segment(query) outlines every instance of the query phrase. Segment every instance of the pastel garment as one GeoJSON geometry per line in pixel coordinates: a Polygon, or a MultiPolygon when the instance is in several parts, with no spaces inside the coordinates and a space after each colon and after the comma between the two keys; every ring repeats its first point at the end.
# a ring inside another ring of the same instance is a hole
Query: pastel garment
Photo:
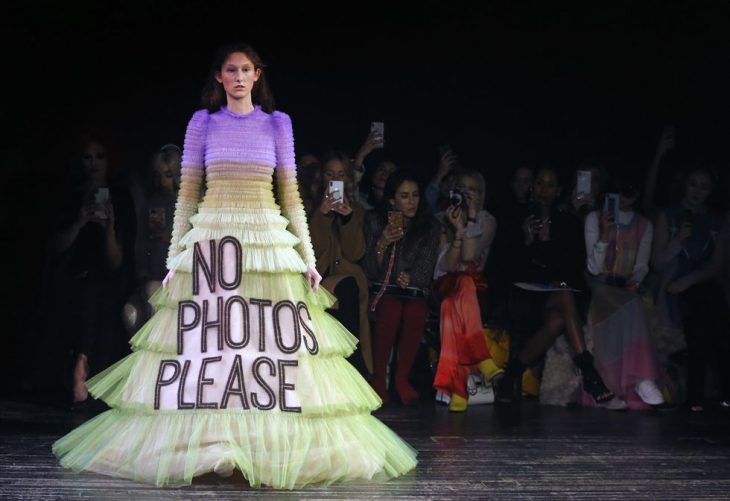
{"type": "Polygon", "coordinates": [[[404,474],[416,466],[415,451],[369,413],[382,402],[345,358],[352,353],[358,340],[325,311],[335,299],[321,287],[315,292],[309,287],[302,273],[316,262],[297,185],[291,122],[286,113],[266,113],[257,106],[253,112],[241,116],[224,108],[212,114],[205,110],[195,112],[186,130],[181,181],[167,266],[176,272],[169,284],[150,299],[157,312],[130,341],[134,352],[87,382],[91,393],[113,407],[57,441],[52,448],[63,466],[161,485],[191,484],[193,477],[212,471],[226,475],[238,468],[252,486],[266,485],[287,489],[359,479],[387,479],[404,474]],[[276,196],[271,182],[276,176],[276,196]]]}

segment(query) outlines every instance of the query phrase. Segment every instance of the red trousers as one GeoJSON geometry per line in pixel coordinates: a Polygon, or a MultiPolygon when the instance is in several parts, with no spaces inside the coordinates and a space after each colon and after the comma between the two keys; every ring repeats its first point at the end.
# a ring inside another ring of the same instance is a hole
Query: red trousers
{"type": "Polygon", "coordinates": [[[447,275],[442,279],[438,289],[443,296],[440,311],[440,331],[441,347],[438,366],[433,387],[447,394],[456,394],[467,399],[467,379],[471,372],[481,361],[491,358],[482,329],[482,322],[475,281],[469,274],[456,273],[447,275]]]}
{"type": "Polygon", "coordinates": [[[401,331],[397,349],[396,385],[407,383],[409,374],[415,360],[420,343],[424,332],[427,313],[427,306],[425,298],[402,298],[386,294],[380,298],[375,311],[374,353],[373,362],[374,371],[373,378],[373,387],[383,399],[386,395],[386,373],[391,351],[393,349],[398,332],[401,331]]]}

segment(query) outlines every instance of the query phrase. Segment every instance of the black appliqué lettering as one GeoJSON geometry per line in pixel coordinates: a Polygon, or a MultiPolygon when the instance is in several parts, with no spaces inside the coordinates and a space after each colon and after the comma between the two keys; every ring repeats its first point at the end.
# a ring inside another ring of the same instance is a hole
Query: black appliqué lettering
{"type": "Polygon", "coordinates": [[[210,321],[208,320],[209,306],[209,300],[203,300],[202,315],[201,344],[201,353],[207,353],[207,333],[209,329],[217,329],[217,346],[219,351],[223,350],[223,330],[222,326],[223,302],[223,297],[217,297],[217,315],[215,320],[210,321]]]}
{"type": "Polygon", "coordinates": [[[218,409],[218,404],[214,402],[204,402],[203,396],[204,386],[213,384],[215,379],[205,378],[205,373],[207,365],[210,363],[218,362],[222,360],[222,356],[213,357],[203,358],[200,369],[197,386],[196,407],[200,409],[218,409]]]}
{"type": "Polygon", "coordinates": [[[250,337],[250,321],[248,307],[244,299],[240,296],[231,296],[225,301],[224,316],[224,332],[225,342],[228,347],[232,349],[239,349],[243,348],[249,343],[250,337]],[[232,339],[231,328],[231,309],[235,304],[239,304],[241,308],[242,322],[242,333],[241,341],[237,342],[232,339]]]}
{"type": "Polygon", "coordinates": [[[266,383],[259,373],[259,368],[263,365],[267,365],[269,368],[269,372],[270,376],[276,376],[276,367],[273,361],[267,357],[258,357],[254,362],[252,368],[253,375],[258,384],[259,384],[268,395],[269,401],[265,406],[261,404],[258,398],[258,394],[254,392],[251,393],[252,404],[260,410],[272,410],[276,405],[276,396],[273,390],[266,383]]]}
{"type": "Polygon", "coordinates": [[[278,360],[279,384],[279,406],[282,411],[300,413],[301,411],[301,407],[290,407],[286,405],[286,391],[291,391],[295,390],[295,385],[286,382],[286,367],[297,367],[299,363],[295,360],[278,360]]]}
{"type": "Polygon", "coordinates": [[[154,409],[157,410],[160,408],[160,393],[162,387],[172,384],[180,374],[180,363],[176,360],[162,360],[160,364],[156,385],[155,392],[154,409]],[[169,366],[173,367],[173,373],[169,379],[163,379],[165,369],[169,366]]]}
{"type": "Polygon", "coordinates": [[[210,251],[210,265],[206,262],[201,248],[199,242],[194,243],[193,260],[193,267],[192,271],[193,277],[193,295],[198,295],[200,290],[199,275],[199,270],[201,268],[208,284],[208,288],[211,293],[215,293],[216,263],[216,251],[214,239],[209,241],[210,251]]]}
{"type": "Polygon", "coordinates": [[[183,355],[183,335],[184,333],[193,329],[199,324],[201,315],[200,306],[194,301],[181,301],[178,303],[177,342],[177,355],[183,355]],[[188,308],[192,309],[194,313],[194,318],[192,322],[187,324],[184,322],[185,310],[188,308]]]}
{"type": "Polygon", "coordinates": [[[226,236],[219,241],[218,248],[218,280],[221,287],[225,290],[233,290],[240,286],[241,280],[241,275],[242,247],[239,241],[235,238],[231,236],[226,236]],[[223,265],[224,247],[226,244],[230,244],[234,246],[235,258],[235,274],[232,282],[226,282],[224,276],[225,265],[223,265]]]}
{"type": "Polygon", "coordinates": [[[302,316],[303,311],[306,315],[307,319],[311,322],[311,316],[305,303],[301,301],[297,303],[297,308],[299,315],[301,326],[307,333],[310,336],[303,336],[303,341],[306,348],[309,353],[315,355],[319,352],[318,343],[316,337],[312,329],[310,329],[305,320],[302,316]],[[309,337],[311,338],[311,347],[307,340],[308,337],[309,337]]]}
{"type": "Polygon", "coordinates": [[[225,388],[222,399],[220,409],[226,409],[231,395],[236,395],[240,398],[243,409],[250,409],[246,393],[241,356],[237,354],[234,359],[225,388]],[[237,379],[238,383],[238,387],[234,387],[237,379]]]}
{"type": "Polygon", "coordinates": [[[195,409],[195,404],[191,402],[185,402],[184,399],[185,384],[186,382],[187,376],[191,363],[189,360],[186,360],[183,366],[182,370],[182,374],[180,380],[180,384],[178,390],[178,409],[195,409]]]}
{"type": "Polygon", "coordinates": [[[287,300],[277,302],[273,309],[273,317],[275,340],[277,346],[280,351],[285,354],[292,354],[299,350],[301,343],[301,332],[299,324],[299,320],[296,307],[293,302],[287,300]],[[279,314],[283,309],[287,309],[291,312],[292,318],[292,325],[294,338],[294,342],[292,346],[286,346],[284,343],[279,314]]]}
{"type": "Polygon", "coordinates": [[[249,300],[250,304],[259,306],[259,343],[258,348],[260,352],[266,351],[265,344],[265,315],[264,308],[272,306],[272,301],[263,299],[250,298],[249,300]]]}

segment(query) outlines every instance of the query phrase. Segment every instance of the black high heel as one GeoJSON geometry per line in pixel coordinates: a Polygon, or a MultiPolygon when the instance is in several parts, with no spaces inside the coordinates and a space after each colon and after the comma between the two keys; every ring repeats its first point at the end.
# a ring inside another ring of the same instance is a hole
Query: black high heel
{"type": "Polygon", "coordinates": [[[516,374],[512,371],[506,370],[500,377],[496,385],[495,403],[508,405],[520,400],[521,398],[522,374],[516,374]]]}
{"type": "Polygon", "coordinates": [[[597,404],[603,404],[612,400],[615,396],[613,392],[607,388],[600,375],[594,366],[592,354],[586,351],[574,357],[574,363],[580,370],[583,382],[584,389],[591,395],[597,404]]]}

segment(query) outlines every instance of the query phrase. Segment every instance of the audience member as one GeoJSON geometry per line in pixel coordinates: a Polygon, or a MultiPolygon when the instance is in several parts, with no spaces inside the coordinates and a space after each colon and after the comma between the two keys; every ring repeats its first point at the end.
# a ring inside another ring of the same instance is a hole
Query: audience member
{"type": "Polygon", "coordinates": [[[522,237],[512,243],[513,253],[518,257],[511,263],[517,266],[509,273],[513,281],[535,284],[539,287],[550,286],[551,290],[534,292],[513,287],[510,307],[512,311],[511,334],[535,332],[511,361],[497,387],[497,402],[509,403],[520,396],[521,377],[524,370],[539,359],[564,331],[575,354],[574,362],[581,372],[584,387],[599,404],[605,404],[613,401],[614,395],[605,385],[594,365],[592,355],[586,348],[583,329],[585,309],[590,295],[584,280],[585,252],[582,227],[579,220],[572,214],[559,212],[554,205],[560,193],[560,184],[556,172],[548,167],[537,171],[533,185],[533,196],[535,205],[522,224],[522,237]]]}
{"type": "Polygon", "coordinates": [[[716,183],[716,176],[708,169],[701,167],[692,170],[687,179],[683,198],[672,202],[657,218],[652,264],[663,274],[657,300],[672,321],[683,327],[688,350],[688,402],[692,411],[702,411],[705,407],[705,375],[708,364],[716,354],[720,359],[718,366],[721,385],[721,401],[727,401],[730,396],[730,355],[728,329],[728,309],[719,280],[727,263],[723,262],[724,252],[721,238],[722,216],[708,207],[706,203],[716,183]]]}
{"type": "MultiPolygon", "coordinates": [[[[592,291],[588,320],[593,338],[593,351],[596,367],[603,377],[609,389],[631,409],[646,409],[649,405],[661,405],[665,400],[656,382],[660,380],[660,371],[649,331],[650,323],[645,304],[639,289],[649,270],[653,232],[652,223],[633,208],[640,195],[639,187],[627,175],[614,184],[619,198],[615,207],[589,213],[585,223],[585,242],[587,257],[588,284],[592,291]]],[[[585,405],[593,405],[594,400],[584,394],[582,400],[585,405]]]]}
{"type": "Polygon", "coordinates": [[[490,382],[503,372],[492,359],[482,330],[483,326],[477,289],[487,287],[483,282],[482,274],[496,231],[497,224],[494,217],[483,209],[485,186],[484,178],[480,173],[472,171],[460,174],[455,188],[459,195],[445,211],[437,215],[443,227],[435,269],[434,278],[438,279],[434,287],[440,300],[440,352],[434,387],[450,396],[449,410],[454,411],[466,411],[468,397],[467,380],[473,370],[478,369],[490,382]]]}
{"type": "Polygon", "coordinates": [[[403,404],[410,404],[418,400],[418,394],[409,382],[409,375],[417,354],[424,330],[427,313],[427,300],[437,256],[440,226],[421,199],[421,189],[415,176],[405,170],[397,170],[389,176],[384,188],[383,196],[377,210],[368,214],[365,227],[367,250],[364,262],[366,273],[371,283],[371,308],[375,317],[374,374],[372,386],[385,403],[388,399],[387,367],[399,332],[400,336],[396,351],[395,390],[403,404]]]}
{"type": "Polygon", "coordinates": [[[323,278],[322,285],[337,297],[336,308],[330,312],[351,332],[360,339],[359,348],[351,358],[352,363],[364,374],[372,372],[372,354],[370,330],[367,311],[368,303],[368,283],[362,268],[357,264],[365,254],[365,243],[363,229],[365,211],[355,199],[355,185],[353,168],[347,156],[341,152],[330,152],[323,157],[319,175],[318,191],[315,200],[315,208],[309,212],[309,226],[318,271],[323,278]],[[329,181],[343,181],[345,193],[337,194],[329,192],[329,181]]]}

